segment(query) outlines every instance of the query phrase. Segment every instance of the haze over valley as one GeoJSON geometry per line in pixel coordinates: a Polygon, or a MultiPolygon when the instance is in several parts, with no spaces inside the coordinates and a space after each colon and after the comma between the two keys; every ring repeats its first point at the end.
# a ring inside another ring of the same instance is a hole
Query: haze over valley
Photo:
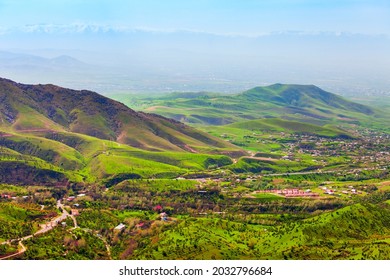
{"type": "Polygon", "coordinates": [[[264,1],[249,1],[240,5],[232,1],[224,2],[221,9],[219,2],[211,3],[204,1],[183,3],[173,0],[166,4],[150,0],[140,3],[117,0],[112,3],[102,1],[85,9],[92,1],[73,0],[71,4],[45,5],[45,0],[36,0],[23,5],[16,1],[2,1],[0,8],[0,76],[29,84],[48,83],[78,89],[90,89],[106,95],[116,93],[152,93],[180,91],[206,91],[228,93],[237,93],[254,87],[277,83],[296,84],[313,84],[332,92],[346,96],[389,95],[390,53],[389,22],[389,4],[385,1],[346,1],[338,6],[334,0],[325,5],[317,1],[297,1],[279,0],[271,4],[264,1]],[[34,16],[30,13],[31,9],[37,10],[34,16]],[[10,16],[17,9],[18,16],[10,16]],[[85,14],[74,11],[89,10],[85,14]],[[53,16],[61,10],[61,16],[53,16]]]}
{"type": "MultiPolygon", "coordinates": [[[[388,1],[343,0],[339,1],[280,0],[268,1],[199,0],[195,1],[113,0],[46,0],[18,1],[0,0],[0,259],[25,260],[390,260],[390,29],[390,5],[388,1]]],[[[244,268],[256,277],[271,275],[273,267],[244,268]]],[[[332,263],[320,275],[335,276],[332,263]]],[[[38,271],[43,280],[54,275],[38,271]]],[[[370,276],[377,277],[377,271],[369,270],[370,276]]],[[[232,270],[221,266],[227,276],[232,270]]]]}

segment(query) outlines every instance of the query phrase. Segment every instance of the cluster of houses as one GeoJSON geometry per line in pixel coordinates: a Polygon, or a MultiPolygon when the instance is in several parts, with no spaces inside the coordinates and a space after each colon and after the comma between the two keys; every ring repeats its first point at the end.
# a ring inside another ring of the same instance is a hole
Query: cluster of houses
{"type": "Polygon", "coordinates": [[[329,144],[329,139],[316,136],[297,136],[297,142],[290,145],[290,152],[293,152],[298,146],[299,148],[298,153],[303,153],[310,154],[313,156],[337,156],[350,155],[351,151],[360,151],[357,153],[351,155],[352,161],[354,164],[360,163],[366,166],[369,164],[376,164],[376,167],[386,167],[390,159],[390,151],[384,150],[382,145],[388,145],[390,138],[389,134],[366,130],[368,131],[360,132],[356,131],[356,133],[362,135],[361,138],[352,140],[344,139],[335,139],[332,144],[329,144]],[[300,147],[300,143],[305,142],[315,143],[314,148],[307,149],[300,147]]]}
{"type": "MultiPolygon", "coordinates": [[[[70,202],[76,199],[76,196],[69,196],[70,197],[66,198],[66,201],[70,202]]],[[[85,193],[81,193],[77,195],[77,197],[83,197],[87,195],[85,193]]]]}
{"type": "MultiPolygon", "coordinates": [[[[260,193],[272,193],[285,196],[286,197],[318,197],[319,193],[312,192],[310,189],[305,190],[295,189],[282,189],[284,190],[276,189],[272,189],[268,190],[260,190],[255,192],[260,193]]],[[[349,195],[353,194],[352,195],[362,194],[362,192],[357,190],[352,186],[348,186],[348,190],[344,190],[340,192],[343,194],[349,195]]],[[[336,190],[326,187],[321,187],[321,190],[322,188],[324,194],[331,195],[335,195],[336,191],[336,190]]]]}
{"type": "MultiPolygon", "coordinates": [[[[147,222],[141,221],[139,223],[135,225],[135,228],[138,229],[146,229],[151,226],[151,222],[147,222]]],[[[161,221],[168,222],[169,220],[168,214],[165,212],[161,212],[160,214],[159,212],[159,216],[161,220],[161,221]]],[[[125,229],[126,227],[126,225],[122,223],[121,223],[115,227],[114,230],[115,231],[121,231],[125,229]]],[[[157,205],[153,210],[162,211],[162,207],[159,205],[157,205]]]]}
{"type": "Polygon", "coordinates": [[[282,195],[286,197],[316,197],[320,194],[316,193],[312,193],[310,189],[304,191],[299,189],[285,189],[281,190],[277,189],[273,189],[269,190],[264,190],[258,191],[256,192],[263,193],[272,193],[282,195]]]}
{"type": "MultiPolygon", "coordinates": [[[[316,135],[304,134],[289,134],[281,133],[281,135],[294,139],[296,141],[284,143],[285,148],[283,152],[288,154],[282,157],[283,160],[296,161],[300,161],[299,157],[295,158],[294,154],[307,154],[316,157],[320,157],[320,159],[312,161],[322,164],[328,164],[324,157],[333,156],[337,156],[350,155],[354,164],[358,163],[366,165],[369,164],[374,164],[379,168],[386,167],[390,159],[390,151],[384,150],[382,145],[388,145],[390,139],[390,135],[385,133],[368,130],[362,131],[355,131],[356,134],[362,136],[357,139],[347,139],[344,137],[329,139],[329,138],[316,135]],[[359,151],[359,153],[355,153],[351,154],[351,151],[359,151]]],[[[261,143],[274,143],[282,140],[278,138],[272,138],[268,139],[262,139],[261,143]]],[[[220,136],[227,138],[226,134],[220,136]]]]}
{"type": "Polygon", "coordinates": [[[163,221],[168,221],[168,216],[165,212],[161,212],[163,213],[160,213],[160,219],[163,221]]]}
{"type": "MultiPolygon", "coordinates": [[[[347,195],[353,195],[362,194],[362,191],[360,191],[356,190],[353,186],[348,186],[348,190],[342,190],[341,193],[347,195]]],[[[326,187],[322,187],[324,194],[335,195],[336,190],[330,189],[326,187]]]]}
{"type": "Polygon", "coordinates": [[[348,192],[347,190],[342,191],[342,193],[347,194],[354,194],[354,195],[358,194],[362,194],[362,191],[357,190],[352,186],[348,186],[348,190],[349,188],[348,192]]]}
{"type": "Polygon", "coordinates": [[[16,199],[16,197],[12,197],[11,195],[7,194],[0,194],[0,198],[7,199],[16,199]]]}
{"type": "Polygon", "coordinates": [[[163,207],[160,205],[158,205],[154,207],[153,210],[157,212],[159,212],[160,219],[163,221],[168,221],[168,216],[166,212],[163,212],[163,207]]]}
{"type": "MultiPolygon", "coordinates": [[[[10,195],[11,194],[0,194],[0,198],[5,199],[9,199],[9,200],[13,199],[11,200],[16,200],[18,197],[10,195]]],[[[30,197],[28,196],[23,196],[20,198],[27,199],[30,197]]]]}

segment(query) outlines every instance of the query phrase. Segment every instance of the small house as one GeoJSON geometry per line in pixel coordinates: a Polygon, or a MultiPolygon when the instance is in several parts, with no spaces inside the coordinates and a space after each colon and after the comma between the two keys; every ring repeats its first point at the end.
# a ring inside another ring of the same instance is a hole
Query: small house
{"type": "Polygon", "coordinates": [[[122,223],[119,224],[119,225],[114,228],[114,230],[120,231],[125,228],[125,225],[122,223]]]}
{"type": "Polygon", "coordinates": [[[162,213],[160,213],[160,219],[163,221],[168,221],[168,215],[164,212],[162,213]]]}
{"type": "Polygon", "coordinates": [[[145,228],[145,223],[143,222],[141,222],[137,224],[136,227],[136,228],[141,229],[145,228]]]}

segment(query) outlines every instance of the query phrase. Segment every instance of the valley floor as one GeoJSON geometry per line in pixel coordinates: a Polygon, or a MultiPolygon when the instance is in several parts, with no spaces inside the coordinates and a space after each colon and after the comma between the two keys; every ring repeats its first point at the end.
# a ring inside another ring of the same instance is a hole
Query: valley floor
{"type": "MultiPolygon", "coordinates": [[[[0,184],[0,259],[252,259],[390,259],[390,207],[389,138],[387,134],[365,130],[357,131],[359,138],[343,138],[281,133],[245,137],[246,144],[255,146],[244,155],[231,160],[226,156],[194,155],[137,151],[113,145],[105,149],[94,157],[112,158],[122,158],[119,153],[154,161],[149,170],[158,167],[158,162],[166,161],[170,164],[181,162],[189,167],[196,162],[196,168],[178,169],[165,178],[157,178],[151,174],[142,176],[124,173],[95,182],[67,182],[41,186],[20,186],[9,184],[0,184]],[[258,153],[260,144],[271,149],[258,153]]],[[[5,148],[2,160],[10,160],[15,155],[5,148]]]]}
{"type": "Polygon", "coordinates": [[[22,187],[1,185],[2,198],[0,202],[0,250],[1,258],[24,259],[390,259],[390,196],[388,175],[384,178],[350,181],[336,180],[327,173],[300,172],[295,174],[278,174],[258,176],[254,174],[230,174],[223,177],[210,176],[194,178],[126,180],[109,188],[91,185],[77,188],[63,187],[66,191],[58,202],[52,199],[53,187],[22,187]]]}
{"type": "MultiPolygon", "coordinates": [[[[176,117],[192,123],[199,129],[159,116],[136,112],[98,94],[55,89],[57,104],[62,106],[55,119],[47,110],[36,110],[29,98],[30,94],[52,93],[52,86],[24,86],[3,80],[10,90],[19,87],[21,102],[12,110],[4,106],[5,117],[13,117],[0,128],[0,259],[62,259],[66,260],[131,259],[153,260],[172,259],[278,259],[318,259],[322,260],[345,259],[390,260],[390,138],[386,116],[377,117],[379,113],[373,109],[347,101],[314,87],[277,85],[266,88],[257,88],[236,96],[226,96],[179,94],[159,100],[154,110],[167,110],[176,117]],[[85,108],[79,104],[64,105],[62,97],[65,92],[84,101],[85,95],[95,101],[98,111],[92,106],[85,108]],[[127,124],[119,136],[117,129],[122,121],[127,124]],[[304,99],[290,100],[292,92],[304,99]],[[68,110],[78,105],[78,110],[68,110]]],[[[52,104],[44,100],[42,109],[52,104]]]]}

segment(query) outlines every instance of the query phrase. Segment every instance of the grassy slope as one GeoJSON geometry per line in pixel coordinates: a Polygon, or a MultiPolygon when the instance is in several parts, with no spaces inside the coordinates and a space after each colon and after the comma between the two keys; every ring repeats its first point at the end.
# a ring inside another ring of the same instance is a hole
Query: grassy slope
{"type": "Polygon", "coordinates": [[[261,243],[259,247],[265,256],[272,258],[319,259],[327,258],[330,259],[357,259],[369,257],[371,258],[386,259],[390,256],[388,235],[390,230],[389,209],[384,209],[380,207],[368,204],[363,205],[357,204],[329,213],[325,214],[299,222],[281,226],[276,232],[271,232],[261,238],[261,243]]]}
{"type": "Polygon", "coordinates": [[[120,103],[89,91],[77,91],[63,88],[52,85],[28,85],[18,84],[8,80],[0,79],[0,120],[0,126],[11,126],[14,131],[26,132],[26,130],[38,129],[52,130],[61,132],[68,131],[87,135],[102,139],[116,141],[146,150],[192,151],[192,145],[206,147],[211,143],[218,148],[236,148],[209,135],[197,131],[180,123],[155,115],[136,112],[120,103]]]}
{"type": "Polygon", "coordinates": [[[123,96],[117,97],[126,104],[135,105],[137,109],[159,114],[189,123],[195,126],[216,125],[222,125],[256,119],[272,117],[277,118],[281,117],[295,121],[320,125],[330,124],[334,125],[345,124],[351,125],[358,124],[367,127],[389,130],[387,120],[389,113],[383,110],[375,110],[371,108],[345,99],[341,97],[324,91],[314,86],[286,85],[277,84],[267,87],[258,87],[236,95],[229,95],[207,94],[203,93],[173,94],[161,97],[149,98],[135,97],[127,98],[123,96]]]}
{"type": "Polygon", "coordinates": [[[380,96],[351,96],[350,99],[358,103],[383,109],[384,110],[388,110],[390,107],[390,96],[388,95],[384,95],[380,96]]]}
{"type": "Polygon", "coordinates": [[[238,151],[238,148],[217,138],[172,120],[160,116],[136,112],[119,103],[92,92],[69,90],[50,85],[31,86],[18,84],[5,80],[0,80],[0,99],[4,101],[0,105],[0,148],[2,149],[1,164],[5,166],[3,171],[8,170],[14,166],[22,180],[24,166],[30,166],[29,177],[35,169],[49,174],[61,177],[65,176],[74,181],[91,181],[112,176],[119,173],[135,173],[144,177],[163,176],[177,176],[192,170],[201,170],[208,167],[207,161],[211,158],[218,162],[221,158],[230,163],[226,156],[210,155],[205,154],[227,154],[232,151],[238,151]],[[50,170],[58,173],[51,174],[50,170]]]}
{"type": "MultiPolygon", "coordinates": [[[[233,222],[217,218],[212,219],[208,218],[187,219],[159,234],[156,243],[151,243],[145,248],[135,252],[135,258],[146,259],[211,259],[215,258],[220,259],[362,259],[388,259],[390,255],[390,249],[388,236],[390,232],[389,210],[369,204],[357,204],[311,218],[278,226],[274,228],[233,222]]],[[[149,240],[156,240],[152,236],[149,240]]]]}
{"type": "Polygon", "coordinates": [[[39,169],[52,170],[62,173],[72,180],[91,182],[102,178],[106,178],[121,173],[134,173],[144,177],[163,176],[174,177],[192,170],[202,170],[208,167],[207,161],[211,159],[224,165],[231,163],[230,159],[226,156],[188,153],[184,152],[152,152],[134,148],[130,146],[79,134],[66,132],[62,133],[50,133],[37,136],[31,135],[27,137],[16,134],[11,137],[0,138],[0,142],[2,151],[1,159],[3,163],[8,162],[18,162],[32,166],[39,169]]]}
{"type": "Polygon", "coordinates": [[[21,237],[28,235],[34,232],[38,227],[39,222],[41,222],[44,216],[48,214],[51,211],[41,211],[39,206],[28,204],[2,203],[0,203],[0,242],[5,240],[10,239],[21,237]]]}
{"type": "Polygon", "coordinates": [[[234,123],[230,125],[224,126],[227,127],[237,128],[248,131],[258,130],[256,131],[276,132],[299,133],[311,134],[316,135],[328,137],[339,137],[344,135],[348,135],[347,132],[341,130],[330,126],[321,126],[299,122],[280,119],[274,118],[269,119],[265,119],[234,123]]]}
{"type": "Polygon", "coordinates": [[[227,125],[219,126],[210,126],[199,128],[217,137],[220,137],[236,145],[243,147],[248,150],[266,152],[275,152],[281,149],[284,141],[290,141],[284,134],[306,134],[324,137],[334,138],[338,137],[345,138],[349,138],[353,137],[350,133],[342,129],[327,125],[322,126],[294,121],[285,120],[277,118],[266,118],[268,119],[263,119],[239,122],[227,125]]]}

